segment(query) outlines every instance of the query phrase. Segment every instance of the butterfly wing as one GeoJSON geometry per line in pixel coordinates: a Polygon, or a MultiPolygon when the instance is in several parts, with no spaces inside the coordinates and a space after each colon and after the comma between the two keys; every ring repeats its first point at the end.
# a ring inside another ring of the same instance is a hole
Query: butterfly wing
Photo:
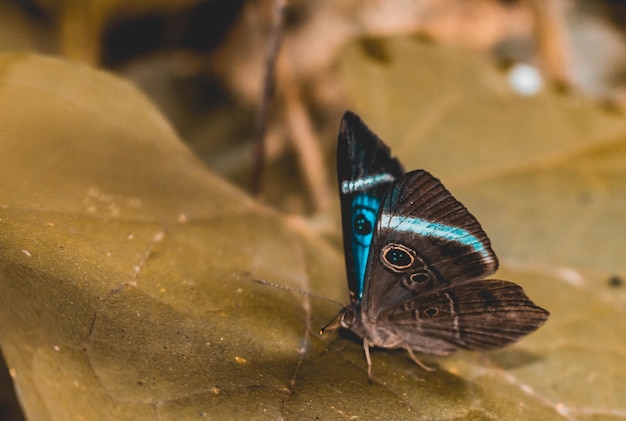
{"type": "Polygon", "coordinates": [[[497,268],[498,263],[487,236],[474,216],[450,194],[440,181],[425,171],[417,170],[402,176],[391,185],[383,199],[373,238],[371,257],[367,270],[364,296],[362,305],[370,319],[374,319],[381,309],[408,300],[417,295],[443,289],[475,279],[479,279],[493,274],[497,268]]]}
{"type": "Polygon", "coordinates": [[[348,282],[352,304],[357,302],[362,298],[364,278],[374,226],[382,198],[392,181],[405,173],[397,158],[392,158],[390,149],[373,133],[369,129],[357,115],[349,111],[344,114],[340,126],[338,139],[337,160],[339,188],[342,216],[343,236],[348,282]]]}
{"type": "Polygon", "coordinates": [[[546,319],[549,313],[533,304],[519,285],[505,281],[481,279],[496,272],[498,263],[487,236],[474,216],[446,190],[440,181],[425,171],[417,170],[398,178],[390,187],[382,202],[372,242],[371,257],[367,267],[364,296],[362,302],[362,319],[371,326],[375,325],[380,339],[379,346],[400,346],[433,354],[445,355],[458,347],[476,350],[500,348],[538,328],[546,319]]]}
{"type": "Polygon", "coordinates": [[[404,347],[434,354],[448,353],[452,350],[451,346],[480,351],[501,348],[516,341],[540,327],[547,319],[549,313],[536,305],[528,298],[520,286],[511,282],[499,280],[477,280],[434,293],[418,296],[399,305],[389,307],[378,314],[382,329],[401,336],[404,340],[404,347]]]}

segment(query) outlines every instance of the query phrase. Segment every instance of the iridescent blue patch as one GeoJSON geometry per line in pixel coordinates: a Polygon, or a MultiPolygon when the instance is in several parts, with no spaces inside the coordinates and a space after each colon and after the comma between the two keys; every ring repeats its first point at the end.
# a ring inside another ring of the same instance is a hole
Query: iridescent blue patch
{"type": "Polygon", "coordinates": [[[421,236],[438,238],[444,240],[455,241],[461,244],[472,247],[476,252],[481,253],[486,259],[491,257],[480,240],[467,231],[460,228],[432,222],[420,218],[399,216],[393,216],[383,213],[381,216],[381,225],[388,227],[397,231],[410,232],[421,236]]]}
{"type": "Polygon", "coordinates": [[[352,202],[352,249],[356,278],[358,282],[358,290],[355,294],[360,301],[363,293],[364,280],[371,242],[378,212],[380,205],[380,201],[372,196],[364,195],[358,195],[352,202]]]}

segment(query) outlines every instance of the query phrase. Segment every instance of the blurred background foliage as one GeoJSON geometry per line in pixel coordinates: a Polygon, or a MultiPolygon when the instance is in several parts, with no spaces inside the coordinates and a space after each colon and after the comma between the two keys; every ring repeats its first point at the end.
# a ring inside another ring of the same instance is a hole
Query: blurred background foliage
{"type": "MultiPolygon", "coordinates": [[[[626,14],[623,2],[616,0],[498,0],[396,0],[392,1],[320,0],[294,0],[287,2],[273,113],[269,122],[267,158],[271,167],[299,175],[288,180],[270,170],[264,192],[274,205],[289,212],[304,213],[328,208],[330,191],[319,185],[329,180],[316,180],[316,172],[328,176],[326,168],[300,169],[293,156],[310,150],[332,158],[337,117],[351,103],[336,70],[344,46],[357,39],[412,35],[443,45],[451,45],[482,52],[505,71],[522,62],[539,69],[548,88],[567,89],[622,108],[626,102],[626,44],[624,33],[626,14]],[[303,188],[311,194],[302,195],[303,188]]],[[[255,121],[261,99],[267,41],[271,27],[273,2],[266,0],[145,0],[129,2],[114,0],[4,0],[0,5],[0,50],[41,52],[102,67],[135,81],[155,102],[184,139],[211,168],[248,188],[255,121]]]]}
{"type": "MultiPolygon", "coordinates": [[[[277,63],[276,88],[267,134],[267,170],[262,192],[263,201],[285,213],[318,217],[322,231],[336,225],[324,222],[335,201],[334,173],[332,169],[337,123],[343,110],[367,103],[354,98],[367,93],[369,86],[345,83],[346,73],[341,71],[342,55],[357,40],[362,51],[381,63],[389,59],[381,39],[404,36],[416,37],[428,43],[477,52],[489,58],[503,74],[513,70],[517,64],[526,63],[539,71],[544,89],[589,97],[600,107],[621,113],[626,105],[626,3],[617,0],[289,0],[286,7],[280,56],[277,63]]],[[[189,147],[213,170],[247,190],[250,182],[256,120],[262,96],[268,36],[271,30],[273,1],[265,0],[4,0],[0,1],[0,52],[33,52],[56,56],[108,70],[135,82],[154,101],[189,147]]],[[[0,367],[3,376],[0,388],[0,419],[20,420],[20,411],[12,391],[8,368],[0,367]]],[[[376,106],[371,105],[364,111],[373,114],[376,106]]]]}

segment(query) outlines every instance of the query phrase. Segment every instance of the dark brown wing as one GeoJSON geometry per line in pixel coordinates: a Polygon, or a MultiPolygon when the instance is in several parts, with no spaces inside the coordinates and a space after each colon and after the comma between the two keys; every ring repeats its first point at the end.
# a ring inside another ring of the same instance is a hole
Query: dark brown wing
{"type": "Polygon", "coordinates": [[[473,280],[481,279],[494,273],[498,263],[487,236],[474,216],[446,190],[440,181],[425,171],[417,170],[406,174],[396,180],[389,188],[383,199],[375,228],[365,280],[365,290],[361,306],[371,321],[382,311],[420,295],[438,291],[473,280]]]}
{"type": "Polygon", "coordinates": [[[417,297],[381,312],[378,322],[381,326],[393,326],[394,331],[400,331],[408,346],[421,351],[428,352],[421,337],[437,339],[461,348],[473,350],[490,350],[503,347],[516,341],[540,327],[547,319],[549,313],[536,305],[529,299],[520,286],[511,282],[499,280],[480,280],[470,282],[435,293],[417,297]]]}

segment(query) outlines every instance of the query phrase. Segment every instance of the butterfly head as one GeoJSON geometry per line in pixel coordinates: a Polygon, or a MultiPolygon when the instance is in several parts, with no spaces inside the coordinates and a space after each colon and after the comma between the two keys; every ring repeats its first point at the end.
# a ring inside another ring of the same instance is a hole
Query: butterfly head
{"type": "Polygon", "coordinates": [[[350,330],[355,331],[359,331],[360,321],[361,318],[360,313],[360,304],[353,304],[343,307],[341,310],[329,323],[320,329],[320,334],[322,334],[328,330],[335,330],[341,328],[350,330]]]}

